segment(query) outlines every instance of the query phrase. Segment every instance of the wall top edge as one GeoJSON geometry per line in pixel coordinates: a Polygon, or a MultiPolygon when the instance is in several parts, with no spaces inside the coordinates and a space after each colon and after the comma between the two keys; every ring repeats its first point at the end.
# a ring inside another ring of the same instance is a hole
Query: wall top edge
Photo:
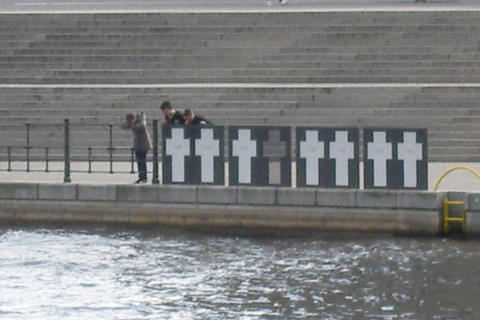
{"type": "Polygon", "coordinates": [[[33,9],[15,10],[0,12],[0,14],[9,15],[37,14],[41,15],[54,14],[83,15],[100,14],[134,14],[139,13],[143,14],[148,13],[154,14],[158,13],[179,14],[210,14],[230,14],[234,13],[245,14],[257,13],[261,14],[268,13],[282,14],[299,13],[359,13],[382,12],[416,13],[435,12],[476,12],[480,11],[480,7],[476,6],[456,6],[448,5],[431,7],[416,5],[405,5],[401,6],[347,7],[335,6],[319,8],[277,8],[273,7],[268,9],[266,8],[218,8],[214,9],[208,8],[174,9],[135,9],[127,10],[123,9],[87,10],[78,9],[66,10],[57,10],[53,9],[47,10],[37,10],[33,9]]]}
{"type": "Polygon", "coordinates": [[[257,89],[268,88],[295,89],[299,89],[310,88],[314,89],[347,88],[364,88],[368,89],[383,88],[480,88],[480,83],[292,83],[202,83],[188,83],[168,84],[163,84],[82,84],[0,84],[0,88],[20,88],[29,89],[27,88],[39,89],[43,88],[48,89],[65,88],[78,89],[101,88],[99,89],[108,88],[133,89],[137,88],[141,89],[158,88],[213,88],[243,88],[247,89],[252,88],[257,89]]]}

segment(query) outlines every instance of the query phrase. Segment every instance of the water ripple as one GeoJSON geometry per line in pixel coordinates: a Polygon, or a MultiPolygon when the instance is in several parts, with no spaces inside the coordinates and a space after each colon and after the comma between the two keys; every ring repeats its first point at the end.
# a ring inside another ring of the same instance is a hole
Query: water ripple
{"type": "Polygon", "coordinates": [[[0,318],[11,319],[194,319],[243,319],[247,320],[274,319],[408,319],[448,319],[459,316],[463,319],[477,319],[480,313],[477,307],[476,294],[480,281],[472,277],[480,260],[476,242],[445,241],[438,239],[416,239],[356,236],[343,238],[330,235],[324,238],[268,239],[206,236],[182,231],[175,232],[162,230],[151,231],[38,229],[34,230],[5,228],[0,231],[0,318]]]}

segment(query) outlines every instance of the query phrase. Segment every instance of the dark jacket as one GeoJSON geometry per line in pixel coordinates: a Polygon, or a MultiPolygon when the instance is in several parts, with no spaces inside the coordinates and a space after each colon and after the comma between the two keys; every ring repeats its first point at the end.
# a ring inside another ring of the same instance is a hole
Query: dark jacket
{"type": "Polygon", "coordinates": [[[180,125],[185,123],[183,115],[179,111],[175,111],[175,112],[171,117],[167,116],[165,116],[165,124],[180,125]]]}

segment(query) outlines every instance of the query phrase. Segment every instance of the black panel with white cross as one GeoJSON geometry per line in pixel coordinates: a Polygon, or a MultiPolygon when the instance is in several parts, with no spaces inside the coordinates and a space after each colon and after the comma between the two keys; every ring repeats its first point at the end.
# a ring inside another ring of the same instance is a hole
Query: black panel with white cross
{"type": "Polygon", "coordinates": [[[307,127],[297,127],[296,131],[297,169],[297,187],[347,188],[359,188],[359,130],[355,128],[329,128],[307,127]]]}
{"type": "Polygon", "coordinates": [[[291,138],[290,127],[251,126],[245,127],[233,126],[229,128],[229,185],[284,186],[291,186],[291,138]]]}
{"type": "Polygon", "coordinates": [[[163,184],[207,184],[224,185],[224,127],[220,126],[162,126],[163,152],[163,184]]]}
{"type": "Polygon", "coordinates": [[[427,147],[427,129],[378,129],[366,128],[363,135],[364,147],[364,189],[380,188],[389,189],[415,189],[424,190],[428,189],[428,170],[427,147]]]}

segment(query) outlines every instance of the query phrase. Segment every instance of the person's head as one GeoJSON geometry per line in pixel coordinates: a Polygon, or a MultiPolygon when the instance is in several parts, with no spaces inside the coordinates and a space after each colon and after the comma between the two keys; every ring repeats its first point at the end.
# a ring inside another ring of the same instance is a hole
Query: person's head
{"type": "Polygon", "coordinates": [[[170,101],[165,101],[161,104],[160,108],[166,117],[167,116],[171,116],[174,112],[174,110],[172,106],[170,101]]]}
{"type": "Polygon", "coordinates": [[[195,115],[193,111],[190,109],[185,109],[183,113],[183,116],[186,122],[190,122],[194,119],[195,115]]]}
{"type": "Polygon", "coordinates": [[[134,122],[136,117],[135,116],[133,113],[128,113],[126,116],[126,122],[130,124],[134,122]]]}

